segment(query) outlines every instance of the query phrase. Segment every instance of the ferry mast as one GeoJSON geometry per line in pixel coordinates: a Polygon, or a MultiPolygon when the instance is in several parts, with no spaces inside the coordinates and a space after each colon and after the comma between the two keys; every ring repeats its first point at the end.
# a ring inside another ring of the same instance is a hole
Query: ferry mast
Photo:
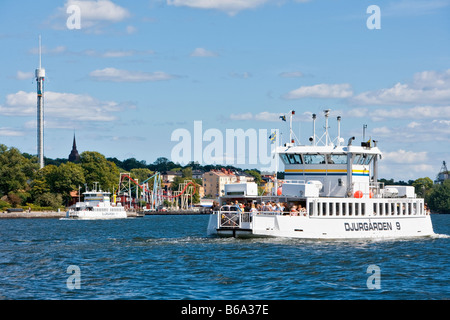
{"type": "Polygon", "coordinates": [[[36,81],[37,83],[37,143],[38,161],[40,168],[44,167],[43,142],[44,124],[43,117],[43,112],[44,102],[43,98],[44,90],[44,86],[45,70],[41,66],[41,36],[39,36],[39,68],[35,70],[36,81]]]}

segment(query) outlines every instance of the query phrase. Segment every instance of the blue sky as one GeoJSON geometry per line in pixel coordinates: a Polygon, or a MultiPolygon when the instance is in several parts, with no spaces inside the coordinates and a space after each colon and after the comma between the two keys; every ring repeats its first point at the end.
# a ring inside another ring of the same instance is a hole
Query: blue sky
{"type": "Polygon", "coordinates": [[[46,70],[45,89],[45,157],[68,158],[75,130],[79,151],[94,151],[123,160],[131,157],[151,163],[161,156],[169,158],[177,141],[171,141],[172,132],[181,128],[193,133],[194,121],[202,121],[203,130],[214,128],[224,133],[228,129],[279,129],[287,135],[286,126],[277,117],[295,109],[294,131],[305,144],[312,131],[311,113],[318,114],[318,132],[323,128],[322,110],[331,108],[330,133],[336,133],[335,116],[342,115],[341,134],[346,140],[353,135],[362,140],[362,125],[367,124],[366,136],[376,140],[384,155],[380,165],[380,177],[407,180],[427,176],[434,179],[444,161],[450,160],[450,0],[377,1],[275,0],[175,0],[122,1],[116,0],[90,1],[22,1],[2,0],[0,4],[0,56],[2,63],[0,94],[0,143],[19,148],[23,152],[36,154],[36,85],[33,74],[38,65],[38,35],[42,36],[43,51],[42,62],[46,70]],[[80,7],[81,29],[68,29],[66,21],[71,16],[66,10],[71,4],[80,7]],[[381,29],[369,29],[366,23],[371,14],[366,11],[371,4],[380,7],[381,29]]]}

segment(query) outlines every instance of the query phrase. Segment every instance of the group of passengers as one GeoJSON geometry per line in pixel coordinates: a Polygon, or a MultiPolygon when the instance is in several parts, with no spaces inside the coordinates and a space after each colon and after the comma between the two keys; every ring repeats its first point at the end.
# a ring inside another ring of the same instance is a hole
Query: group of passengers
{"type": "Polygon", "coordinates": [[[228,201],[227,205],[236,207],[242,212],[248,212],[252,215],[263,214],[265,213],[283,215],[288,215],[293,216],[306,215],[306,209],[300,204],[296,205],[273,201],[261,202],[261,204],[252,202],[243,203],[239,203],[236,199],[235,201],[228,201]]]}

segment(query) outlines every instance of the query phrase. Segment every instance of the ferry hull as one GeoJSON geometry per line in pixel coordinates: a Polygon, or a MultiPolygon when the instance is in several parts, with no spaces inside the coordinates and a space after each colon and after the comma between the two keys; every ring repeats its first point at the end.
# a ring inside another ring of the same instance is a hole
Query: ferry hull
{"type": "Polygon", "coordinates": [[[82,211],[78,211],[76,212],[68,212],[66,216],[66,217],[70,219],[85,220],[104,220],[119,219],[123,219],[127,218],[127,215],[125,211],[121,212],[102,212],[82,211]]]}
{"type": "Polygon", "coordinates": [[[309,239],[327,239],[396,238],[405,238],[430,236],[434,235],[431,220],[429,215],[419,216],[413,217],[409,216],[357,218],[325,218],[319,217],[297,216],[265,215],[257,215],[253,217],[251,222],[245,223],[238,227],[227,227],[219,226],[218,214],[212,214],[209,221],[208,230],[208,235],[243,237],[279,237],[309,239]]]}

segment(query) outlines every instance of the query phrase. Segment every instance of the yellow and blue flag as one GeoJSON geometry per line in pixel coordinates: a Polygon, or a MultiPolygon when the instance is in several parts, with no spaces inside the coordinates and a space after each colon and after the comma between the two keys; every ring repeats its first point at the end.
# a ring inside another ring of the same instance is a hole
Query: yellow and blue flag
{"type": "Polygon", "coordinates": [[[271,141],[272,144],[276,139],[276,132],[273,132],[269,137],[269,138],[271,141]]]}

